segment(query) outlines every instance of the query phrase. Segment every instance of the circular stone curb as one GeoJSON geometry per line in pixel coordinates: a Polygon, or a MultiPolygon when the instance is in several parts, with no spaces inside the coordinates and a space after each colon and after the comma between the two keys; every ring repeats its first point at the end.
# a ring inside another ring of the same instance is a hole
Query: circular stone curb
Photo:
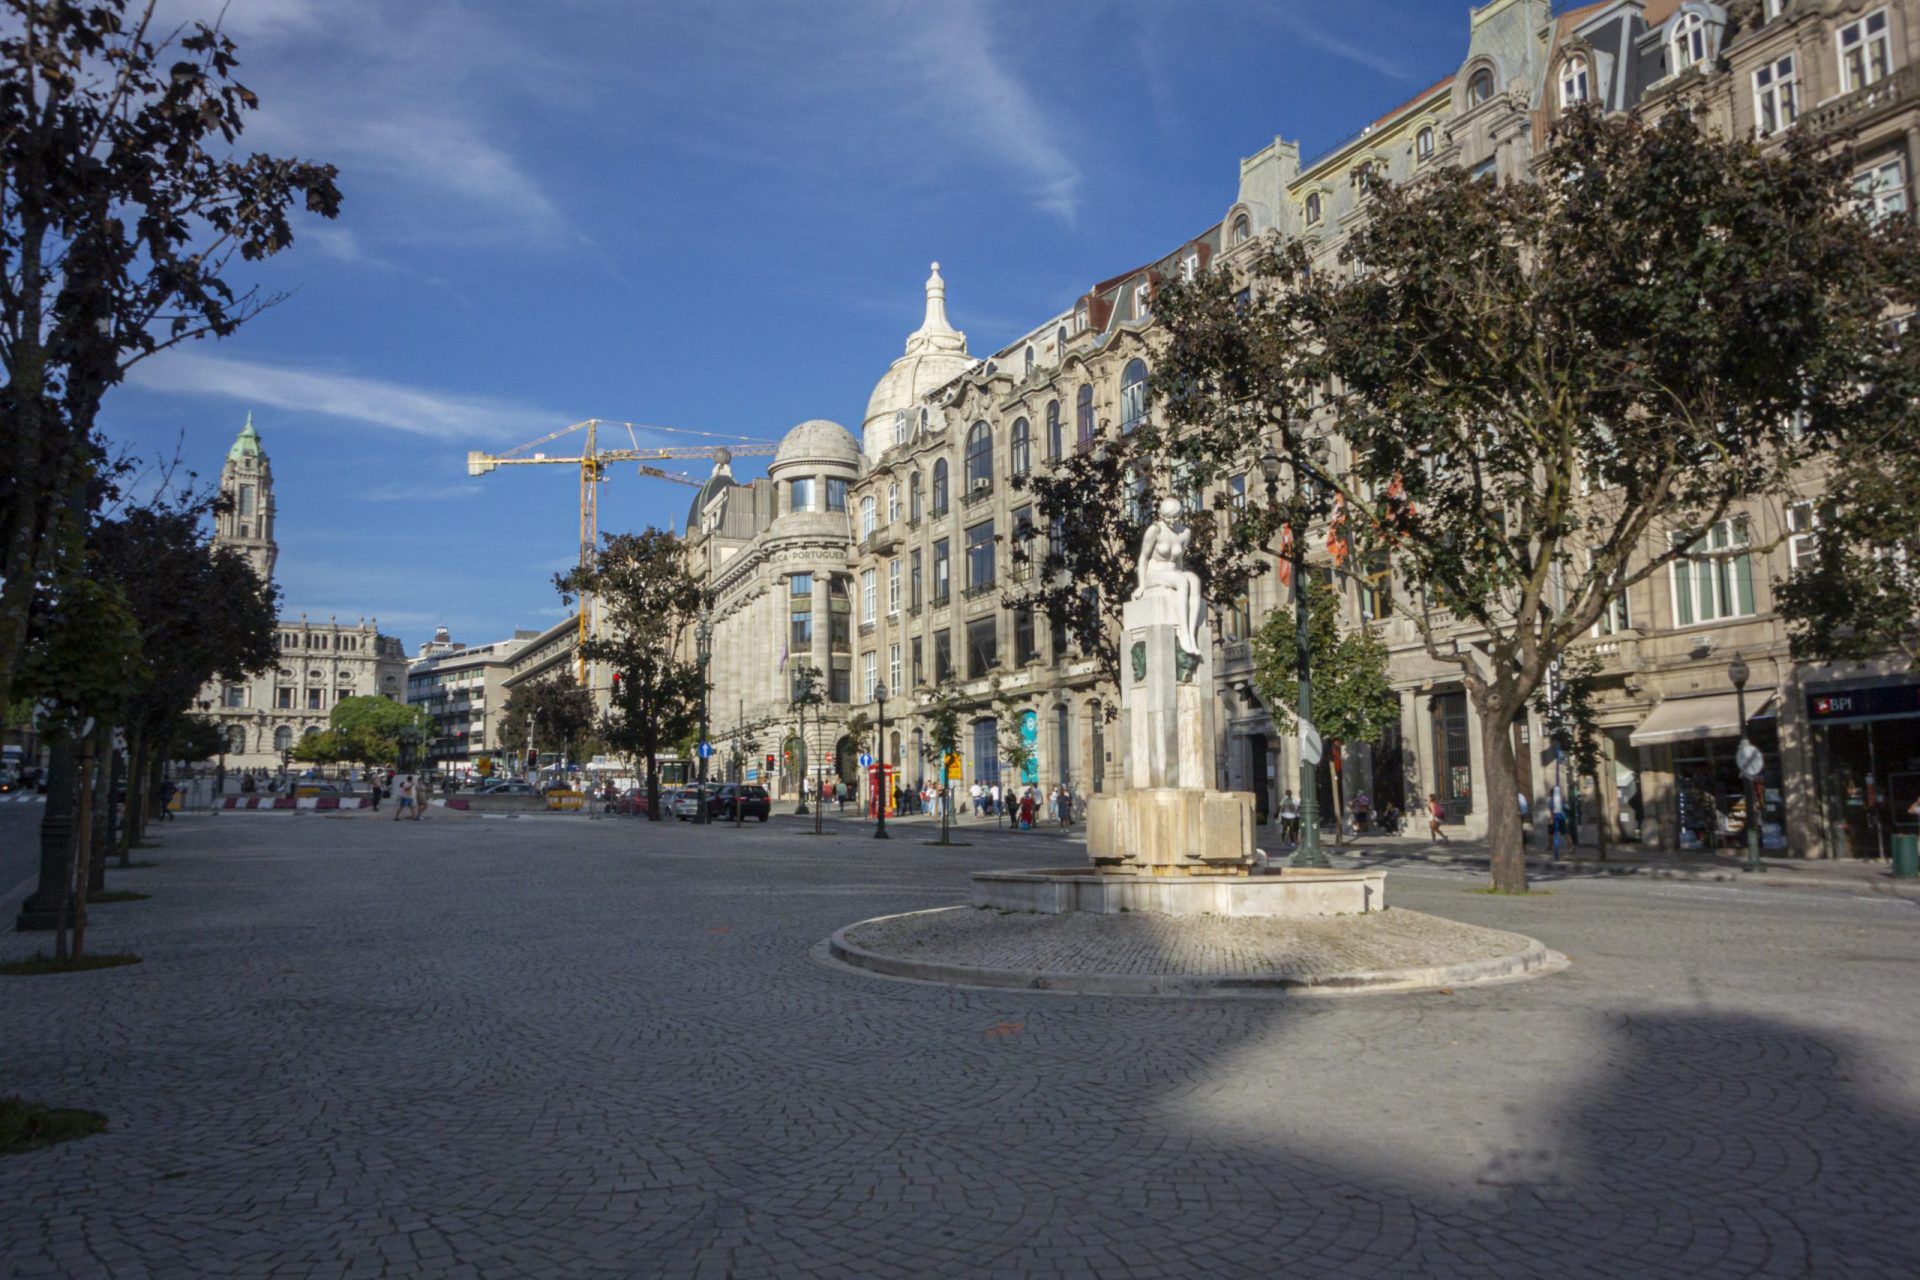
{"type": "Polygon", "coordinates": [[[1070,994],[1207,997],[1238,996],[1273,997],[1325,997],[1412,992],[1520,981],[1556,973],[1570,966],[1570,960],[1529,937],[1522,949],[1502,956],[1447,965],[1315,975],[1246,976],[1223,974],[1146,975],[1048,972],[991,968],[911,960],[866,949],[847,940],[849,931],[869,924],[980,908],[964,905],[888,915],[852,923],[836,931],[815,953],[821,959],[874,976],[934,984],[1070,994]]]}

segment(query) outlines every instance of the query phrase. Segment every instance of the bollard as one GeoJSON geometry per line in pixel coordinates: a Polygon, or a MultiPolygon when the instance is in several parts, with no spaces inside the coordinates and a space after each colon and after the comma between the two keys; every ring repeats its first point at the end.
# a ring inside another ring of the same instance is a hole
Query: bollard
{"type": "Polygon", "coordinates": [[[1909,879],[1920,878],[1920,836],[1908,834],[1895,834],[1892,841],[1892,871],[1896,878],[1909,879]]]}

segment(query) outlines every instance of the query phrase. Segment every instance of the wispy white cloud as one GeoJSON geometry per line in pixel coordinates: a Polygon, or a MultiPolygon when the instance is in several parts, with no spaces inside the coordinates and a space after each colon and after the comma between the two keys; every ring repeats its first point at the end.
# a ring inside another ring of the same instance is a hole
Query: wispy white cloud
{"type": "Polygon", "coordinates": [[[149,391],[222,397],[253,408],[266,407],[351,421],[439,440],[501,442],[534,436],[542,426],[568,421],[561,415],[507,399],[450,393],[339,372],[310,370],[188,351],[173,351],[134,366],[129,381],[149,391]]]}
{"type": "Polygon", "coordinates": [[[993,40],[1003,26],[991,20],[982,3],[914,6],[911,11],[927,23],[916,41],[917,64],[929,82],[927,98],[952,120],[962,121],[987,154],[1025,183],[1036,206],[1071,224],[1077,215],[1082,172],[1058,139],[1057,113],[1046,111],[993,40]]]}
{"type": "Polygon", "coordinates": [[[1302,15],[1297,7],[1266,9],[1272,19],[1302,42],[1336,58],[1388,78],[1410,82],[1416,78],[1407,68],[1373,50],[1335,36],[1302,15]]]}

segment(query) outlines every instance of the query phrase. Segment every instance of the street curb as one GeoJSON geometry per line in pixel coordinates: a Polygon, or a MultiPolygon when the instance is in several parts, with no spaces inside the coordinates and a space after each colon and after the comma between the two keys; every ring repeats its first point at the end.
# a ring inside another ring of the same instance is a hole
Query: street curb
{"type": "Polygon", "coordinates": [[[1566,957],[1529,938],[1527,947],[1505,956],[1450,965],[1300,977],[1245,977],[1233,975],[1152,976],[1120,974],[1073,974],[988,968],[914,961],[867,950],[846,940],[848,930],[880,921],[979,908],[967,905],[893,914],[853,923],[838,930],[824,943],[826,956],[841,966],[884,978],[947,985],[1069,994],[1181,997],[1328,997],[1413,992],[1524,980],[1559,972],[1571,964],[1566,957]]]}

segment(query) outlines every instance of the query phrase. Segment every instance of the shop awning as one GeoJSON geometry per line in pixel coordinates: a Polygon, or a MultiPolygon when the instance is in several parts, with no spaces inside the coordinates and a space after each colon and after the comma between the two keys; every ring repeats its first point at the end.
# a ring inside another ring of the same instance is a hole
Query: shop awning
{"type": "MultiPolygon", "coordinates": [[[[1699,697],[1670,699],[1659,704],[1628,738],[1634,746],[1651,746],[1698,740],[1740,737],[1738,702],[1735,693],[1725,693],[1699,697]]],[[[1748,699],[1749,719],[1760,719],[1772,714],[1773,693],[1769,690],[1756,693],[1748,699]]]]}

